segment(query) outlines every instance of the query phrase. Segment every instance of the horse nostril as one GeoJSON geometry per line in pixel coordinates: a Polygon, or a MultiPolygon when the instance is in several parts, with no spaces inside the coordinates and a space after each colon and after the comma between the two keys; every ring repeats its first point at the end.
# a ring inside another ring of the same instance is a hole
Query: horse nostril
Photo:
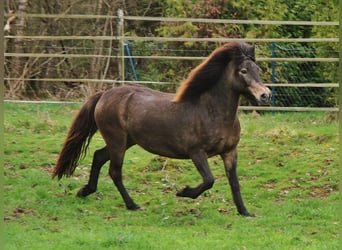
{"type": "Polygon", "coordinates": [[[266,102],[268,102],[269,101],[271,96],[269,94],[263,93],[260,97],[261,101],[266,102]]]}

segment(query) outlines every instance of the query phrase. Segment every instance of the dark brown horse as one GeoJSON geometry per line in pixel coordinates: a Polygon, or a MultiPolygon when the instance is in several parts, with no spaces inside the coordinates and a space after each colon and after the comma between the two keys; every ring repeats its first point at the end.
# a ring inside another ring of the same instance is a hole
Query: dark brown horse
{"type": "Polygon", "coordinates": [[[255,104],[266,104],[270,99],[270,90],[263,85],[258,73],[258,67],[255,63],[255,48],[246,44],[237,42],[232,42],[216,49],[208,58],[191,72],[189,76],[182,84],[177,94],[164,93],[136,85],[128,85],[111,89],[91,96],[81,109],[70,129],[52,176],[60,178],[64,175],[68,176],[72,175],[81,157],[85,154],[91,138],[98,129],[106,143],[105,147],[98,150],[94,153],[90,176],[88,184],[78,191],[78,197],[84,197],[96,191],[100,169],[106,162],[110,161],[109,173],[121,195],[128,209],[135,210],[140,208],[131,198],[122,182],[122,168],[124,156],[127,149],[136,144],[153,153],[171,158],[186,159],[191,159],[202,177],[204,181],[196,187],[186,187],[177,193],[177,196],[195,198],[214,185],[214,179],[207,161],[208,157],[220,155],[223,161],[235,204],[239,213],[246,216],[250,215],[245,207],[242,199],[236,170],[237,164],[237,147],[240,137],[240,125],[237,115],[240,94],[244,95],[255,104]]]}

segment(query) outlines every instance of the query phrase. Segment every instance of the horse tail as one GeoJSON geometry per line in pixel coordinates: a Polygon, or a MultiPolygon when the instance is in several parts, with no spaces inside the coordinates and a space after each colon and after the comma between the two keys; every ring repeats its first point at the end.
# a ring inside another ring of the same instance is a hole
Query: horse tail
{"type": "Polygon", "coordinates": [[[97,130],[97,126],[94,117],[94,111],[97,103],[103,93],[103,91],[95,94],[88,99],[88,100],[83,106],[74,120],[69,130],[68,134],[58,158],[56,166],[55,166],[52,174],[52,178],[58,176],[58,179],[61,179],[64,175],[68,177],[73,174],[80,160],[85,156],[91,139],[97,130]]]}

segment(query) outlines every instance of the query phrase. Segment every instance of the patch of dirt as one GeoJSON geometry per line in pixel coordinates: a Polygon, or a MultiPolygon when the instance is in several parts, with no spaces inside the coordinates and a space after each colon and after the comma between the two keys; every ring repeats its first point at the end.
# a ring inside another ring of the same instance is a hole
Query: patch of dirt
{"type": "Polygon", "coordinates": [[[336,188],[328,184],[326,184],[320,187],[313,187],[310,192],[310,194],[312,197],[319,198],[326,198],[331,194],[336,191],[337,191],[336,188]]]}
{"type": "Polygon", "coordinates": [[[268,182],[263,184],[263,186],[267,191],[271,191],[275,188],[277,183],[275,182],[277,181],[270,181],[268,182]]]}
{"type": "Polygon", "coordinates": [[[46,166],[42,166],[38,167],[38,168],[47,173],[50,175],[54,172],[53,171],[54,166],[50,165],[44,165],[46,166]]]}
{"type": "Polygon", "coordinates": [[[228,214],[232,212],[233,210],[233,208],[231,207],[229,208],[218,208],[217,211],[221,214],[228,214]]]}
{"type": "Polygon", "coordinates": [[[14,221],[20,218],[25,215],[35,215],[35,214],[34,210],[30,209],[18,208],[14,208],[16,209],[12,210],[10,215],[4,217],[4,222],[8,223],[12,221],[14,221]]]}
{"type": "Polygon", "coordinates": [[[291,192],[297,188],[294,187],[285,187],[287,188],[282,188],[280,192],[276,195],[275,199],[275,203],[277,204],[284,200],[287,195],[291,192]]]}
{"type": "Polygon", "coordinates": [[[329,124],[334,122],[338,122],[339,120],[339,112],[330,112],[326,119],[326,122],[329,124]]]}
{"type": "Polygon", "coordinates": [[[271,129],[268,131],[266,131],[265,135],[269,137],[271,137],[271,139],[276,140],[280,138],[287,137],[292,137],[296,135],[296,132],[290,129],[291,128],[283,127],[278,127],[276,128],[271,129]]]}
{"type": "Polygon", "coordinates": [[[196,218],[200,218],[201,216],[201,211],[199,209],[193,208],[186,208],[188,209],[176,211],[176,215],[179,216],[177,217],[191,214],[192,215],[196,218]]]}

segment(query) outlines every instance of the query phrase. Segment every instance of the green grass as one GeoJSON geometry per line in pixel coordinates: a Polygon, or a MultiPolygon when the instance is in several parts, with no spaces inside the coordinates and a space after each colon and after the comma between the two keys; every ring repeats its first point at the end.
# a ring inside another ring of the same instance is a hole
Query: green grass
{"type": "Polygon", "coordinates": [[[209,161],[216,180],[214,187],[195,200],[176,197],[175,193],[185,185],[196,185],[202,180],[190,161],[181,161],[151,155],[137,146],[128,151],[125,158],[124,181],[131,195],[146,210],[133,212],[126,210],[122,199],[109,178],[107,165],[102,169],[97,192],[85,199],[75,198],[76,191],[87,182],[92,153],[104,143],[98,134],[93,139],[88,154],[76,171],[73,177],[59,181],[51,179],[51,172],[70,124],[79,106],[11,104],[5,106],[4,199],[6,249],[195,249],[339,249],[338,154],[338,123],[327,119],[328,113],[266,113],[261,116],[250,114],[241,114],[242,136],[239,146],[238,170],[244,201],[249,211],[256,214],[256,218],[245,218],[237,215],[220,159],[216,156],[209,161]]]}

